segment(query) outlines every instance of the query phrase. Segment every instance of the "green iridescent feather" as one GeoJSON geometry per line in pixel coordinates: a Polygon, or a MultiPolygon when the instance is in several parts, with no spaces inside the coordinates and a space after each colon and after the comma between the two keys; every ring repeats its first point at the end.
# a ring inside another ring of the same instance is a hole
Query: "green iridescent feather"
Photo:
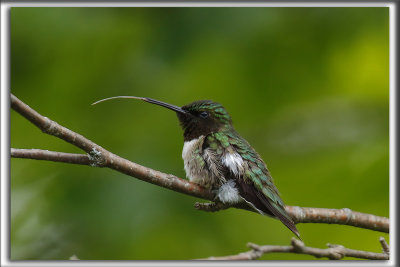
{"type": "MultiPolygon", "coordinates": [[[[232,129],[211,134],[207,137],[206,144],[212,149],[222,147],[226,148],[230,146],[245,160],[246,160],[249,167],[246,171],[242,179],[251,181],[257,190],[270,200],[270,203],[284,216],[291,220],[291,219],[284,209],[284,204],[281,198],[278,190],[273,183],[273,180],[265,164],[261,158],[249,144],[246,140],[242,138],[239,134],[232,129]]],[[[221,153],[223,151],[217,151],[221,153]]]]}

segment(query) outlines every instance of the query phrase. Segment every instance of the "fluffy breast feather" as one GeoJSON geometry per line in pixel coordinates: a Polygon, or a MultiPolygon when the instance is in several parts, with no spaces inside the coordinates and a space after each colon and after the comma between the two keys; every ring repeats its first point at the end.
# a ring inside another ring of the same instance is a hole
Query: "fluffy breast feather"
{"type": "Polygon", "coordinates": [[[228,168],[233,175],[237,177],[243,174],[245,170],[245,163],[242,158],[237,152],[232,150],[228,150],[224,155],[222,158],[222,164],[228,168]]]}
{"type": "Polygon", "coordinates": [[[199,138],[189,141],[185,141],[183,146],[182,157],[184,161],[184,167],[186,174],[187,178],[191,181],[205,186],[205,181],[206,177],[202,176],[205,164],[204,160],[201,155],[202,151],[201,151],[204,140],[204,136],[200,136],[199,138]]]}

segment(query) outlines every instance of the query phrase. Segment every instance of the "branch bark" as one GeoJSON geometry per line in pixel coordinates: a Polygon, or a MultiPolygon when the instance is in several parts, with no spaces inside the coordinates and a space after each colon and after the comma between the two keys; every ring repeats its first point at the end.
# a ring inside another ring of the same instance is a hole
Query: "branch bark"
{"type": "MultiPolygon", "coordinates": [[[[112,153],[83,136],[64,127],[46,117],[41,115],[16,97],[11,94],[11,108],[16,111],[40,129],[45,133],[54,136],[72,144],[86,152],[88,154],[76,154],[34,149],[19,149],[11,148],[11,157],[53,161],[77,164],[88,165],[95,167],[106,167],[150,183],[172,190],[192,196],[207,200],[214,201],[215,197],[212,192],[196,184],[170,174],[166,174],[140,165],[120,157],[112,153]]],[[[286,210],[293,219],[295,223],[323,223],[348,225],[388,233],[389,231],[389,220],[388,218],[352,211],[349,209],[335,209],[309,208],[293,206],[286,206],[286,210]]],[[[207,211],[215,211],[225,209],[231,207],[218,203],[196,203],[195,208],[207,211]]],[[[256,212],[250,207],[242,203],[233,207],[256,212]]]]}
{"type": "MultiPolygon", "coordinates": [[[[261,246],[251,243],[246,244],[248,247],[253,248],[249,251],[245,252],[234,255],[218,257],[211,257],[198,260],[255,260],[266,254],[273,253],[292,253],[310,255],[319,258],[325,257],[334,260],[339,260],[345,257],[352,257],[361,259],[380,260],[389,260],[389,250],[386,251],[385,245],[382,245],[384,253],[376,253],[365,251],[350,249],[340,245],[327,244],[328,248],[324,249],[310,247],[306,246],[303,242],[293,237],[291,241],[291,246],[277,246],[269,245],[261,246]]],[[[382,236],[380,239],[381,244],[386,242],[382,236]]]]}

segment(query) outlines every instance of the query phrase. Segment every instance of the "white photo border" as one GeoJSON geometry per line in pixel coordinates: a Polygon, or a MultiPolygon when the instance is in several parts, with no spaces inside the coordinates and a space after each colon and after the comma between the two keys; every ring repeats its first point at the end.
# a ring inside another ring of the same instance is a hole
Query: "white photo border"
{"type": "Polygon", "coordinates": [[[102,1],[77,2],[25,1],[3,1],[1,5],[1,266],[262,266],[344,266],[348,265],[355,266],[396,266],[397,260],[396,251],[397,247],[396,230],[395,224],[397,215],[396,210],[396,179],[397,174],[396,161],[396,143],[397,125],[396,108],[397,66],[396,49],[397,39],[396,32],[397,10],[397,1],[354,1],[350,2],[336,1],[323,2],[319,1],[283,1],[279,2],[261,1],[180,1],[173,2],[163,1],[102,1]],[[389,169],[390,177],[390,234],[390,242],[391,252],[389,261],[268,261],[224,262],[206,261],[100,261],[75,261],[71,260],[59,261],[10,261],[10,254],[10,90],[10,7],[385,7],[389,7],[390,61],[389,81],[390,87],[390,111],[389,115],[390,153],[389,169]]]}

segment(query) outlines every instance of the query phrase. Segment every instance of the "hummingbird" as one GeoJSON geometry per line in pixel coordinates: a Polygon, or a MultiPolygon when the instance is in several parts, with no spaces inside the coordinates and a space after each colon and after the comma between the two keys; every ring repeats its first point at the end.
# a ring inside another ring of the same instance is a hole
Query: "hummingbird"
{"type": "Polygon", "coordinates": [[[232,120],[229,114],[221,104],[210,100],[199,100],[181,107],[146,97],[126,96],[116,96],[97,101],[91,105],[108,100],[118,98],[128,98],[142,100],[149,103],[161,106],[176,112],[178,119],[183,130],[183,136],[184,142],[182,154],[186,175],[189,180],[213,191],[216,196],[216,200],[228,205],[233,205],[243,201],[260,214],[270,216],[278,219],[300,239],[300,235],[292,219],[285,210],[285,205],[281,198],[278,190],[274,184],[272,177],[265,163],[259,155],[246,140],[237,133],[233,126],[232,120]]]}

